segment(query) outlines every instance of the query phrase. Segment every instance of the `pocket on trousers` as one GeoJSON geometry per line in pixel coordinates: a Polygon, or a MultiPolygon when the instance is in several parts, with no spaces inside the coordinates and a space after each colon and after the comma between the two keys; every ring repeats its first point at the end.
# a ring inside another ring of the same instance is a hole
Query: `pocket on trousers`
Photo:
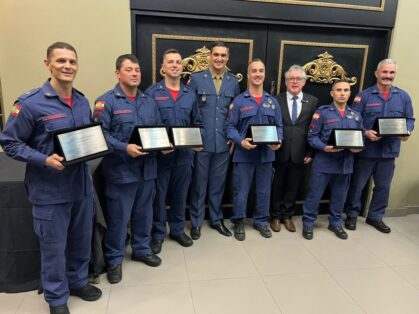
{"type": "Polygon", "coordinates": [[[53,212],[52,208],[36,207],[34,207],[32,211],[34,219],[34,230],[36,234],[39,238],[46,238],[48,235],[47,229],[48,230],[47,226],[53,219],[53,212]]]}

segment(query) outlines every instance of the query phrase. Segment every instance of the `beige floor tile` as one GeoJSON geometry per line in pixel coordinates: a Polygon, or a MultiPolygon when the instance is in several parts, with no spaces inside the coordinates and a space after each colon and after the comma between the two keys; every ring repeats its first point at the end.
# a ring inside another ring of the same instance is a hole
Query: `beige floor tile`
{"type": "Polygon", "coordinates": [[[416,244],[419,245],[419,231],[409,231],[407,232],[403,232],[404,236],[405,235],[416,244]]]}
{"type": "Polygon", "coordinates": [[[193,246],[184,251],[187,267],[188,274],[191,281],[198,280],[203,280],[227,278],[257,276],[258,273],[249,256],[241,243],[236,241],[228,243],[223,243],[217,242],[217,244],[203,243],[199,245],[193,246]]]}
{"type": "Polygon", "coordinates": [[[0,293],[0,303],[1,313],[8,314],[15,313],[25,296],[27,294],[32,293],[30,292],[27,292],[23,293],[0,293]]]}
{"type": "Polygon", "coordinates": [[[340,286],[336,282],[327,272],[317,272],[319,273],[287,274],[263,277],[270,291],[283,314],[355,314],[364,312],[340,286]]]}
{"type": "Polygon", "coordinates": [[[356,241],[350,237],[344,241],[335,237],[329,238],[325,238],[320,241],[307,241],[303,242],[305,247],[310,251],[325,269],[330,270],[358,269],[362,268],[377,267],[385,266],[385,263],[370,252],[356,241]]]}
{"type": "MultiPolygon", "coordinates": [[[[128,255],[123,264],[123,280],[117,285],[126,286],[160,283],[188,282],[184,254],[183,252],[184,248],[179,245],[175,242],[170,240],[164,240],[162,251],[159,256],[162,260],[162,264],[158,267],[151,267],[140,262],[132,261],[129,255],[128,255]]],[[[185,248],[187,250],[192,248],[185,248]]]]}
{"type": "Polygon", "coordinates": [[[416,244],[404,234],[396,231],[394,231],[389,234],[385,234],[378,232],[371,234],[354,234],[352,237],[361,245],[370,252],[382,260],[387,264],[392,266],[399,265],[419,264],[419,245],[416,244]]]}
{"type": "MultiPolygon", "coordinates": [[[[68,305],[69,309],[72,314],[105,314],[106,312],[109,297],[110,293],[110,288],[101,288],[102,292],[102,296],[98,301],[92,302],[88,302],[84,301],[79,298],[70,296],[68,301],[68,305]]],[[[35,291],[25,295],[25,297],[21,305],[16,313],[19,314],[49,314],[49,308],[48,304],[44,301],[43,295],[38,295],[35,291]]]]}
{"type": "Polygon", "coordinates": [[[313,256],[304,246],[301,241],[294,239],[273,239],[270,241],[265,241],[261,240],[255,241],[246,241],[244,244],[259,272],[263,275],[304,272],[311,272],[324,271],[324,269],[313,256]]]}
{"type": "Polygon", "coordinates": [[[355,301],[369,314],[417,314],[419,311],[419,291],[406,281],[394,271],[389,268],[376,268],[370,269],[331,272],[331,274],[355,301]]]}
{"type": "Polygon", "coordinates": [[[123,287],[125,286],[112,286],[112,290],[108,305],[107,314],[136,314],[140,313],[155,314],[194,314],[194,310],[189,285],[188,283],[173,283],[169,284],[156,284],[150,285],[123,287]]]}
{"type": "Polygon", "coordinates": [[[265,285],[260,278],[241,278],[237,279],[228,279],[204,281],[199,281],[191,282],[191,288],[196,314],[257,314],[261,313],[266,314],[277,314],[281,313],[277,307],[273,299],[265,285]]]}
{"type": "Polygon", "coordinates": [[[393,266],[392,268],[398,273],[406,280],[412,284],[419,290],[419,265],[407,265],[403,266],[393,266]]]}
{"type": "Polygon", "coordinates": [[[402,217],[385,217],[384,220],[390,227],[393,230],[402,232],[407,231],[419,231],[419,214],[412,214],[414,215],[409,215],[402,217]]]}

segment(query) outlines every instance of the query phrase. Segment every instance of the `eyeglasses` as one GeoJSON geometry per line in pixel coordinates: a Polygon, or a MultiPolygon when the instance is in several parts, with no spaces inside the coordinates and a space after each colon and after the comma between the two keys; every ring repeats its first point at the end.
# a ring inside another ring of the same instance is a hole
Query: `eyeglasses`
{"type": "Polygon", "coordinates": [[[302,77],[290,77],[286,79],[287,81],[294,82],[300,82],[304,80],[306,80],[302,77]]]}

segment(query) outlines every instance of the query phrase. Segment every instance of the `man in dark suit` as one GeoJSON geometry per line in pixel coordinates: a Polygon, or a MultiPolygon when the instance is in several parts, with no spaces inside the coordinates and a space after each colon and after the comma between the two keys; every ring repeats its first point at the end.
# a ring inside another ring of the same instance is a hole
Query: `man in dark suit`
{"type": "Polygon", "coordinates": [[[287,92],[282,93],[277,97],[282,114],[284,138],[282,148],[276,152],[275,172],[272,189],[271,214],[271,229],[276,232],[280,231],[282,222],[287,230],[294,233],[296,229],[292,219],[294,212],[294,205],[299,187],[304,174],[304,165],[309,164],[312,160],[313,152],[311,147],[307,143],[308,128],[313,114],[317,106],[318,102],[317,98],[302,91],[306,81],[306,75],[303,67],[293,64],[285,74],[285,80],[287,88],[287,92]]]}

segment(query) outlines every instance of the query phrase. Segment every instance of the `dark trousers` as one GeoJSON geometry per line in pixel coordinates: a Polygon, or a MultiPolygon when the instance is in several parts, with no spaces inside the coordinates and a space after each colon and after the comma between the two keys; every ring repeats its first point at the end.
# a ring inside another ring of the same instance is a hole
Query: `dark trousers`
{"type": "Polygon", "coordinates": [[[294,163],[290,160],[285,162],[275,162],[275,171],[273,183],[272,185],[270,214],[272,218],[283,219],[289,219],[293,217],[294,213],[294,205],[301,182],[304,175],[304,164],[300,163],[294,163]]]}
{"type": "Polygon", "coordinates": [[[45,300],[52,306],[58,306],[66,303],[69,296],[69,289],[78,289],[84,286],[88,283],[88,268],[91,249],[92,229],[94,212],[92,195],[89,195],[80,200],[70,203],[46,205],[33,205],[33,213],[34,229],[39,239],[41,255],[41,279],[45,300]]]}

